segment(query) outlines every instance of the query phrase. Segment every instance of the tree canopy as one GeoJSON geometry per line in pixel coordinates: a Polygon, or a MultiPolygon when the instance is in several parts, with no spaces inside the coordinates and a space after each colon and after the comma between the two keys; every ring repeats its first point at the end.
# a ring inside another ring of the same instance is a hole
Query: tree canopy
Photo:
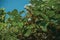
{"type": "Polygon", "coordinates": [[[5,12],[5,10],[4,9],[0,9],[0,40],[60,40],[59,36],[60,38],[60,0],[30,0],[30,3],[24,6],[24,7],[26,10],[26,15],[25,15],[23,19],[21,15],[24,13],[25,13],[25,11],[23,10],[19,12],[18,11],[17,9],[12,10],[14,11],[5,12]],[[6,15],[8,17],[6,21],[6,15]]]}

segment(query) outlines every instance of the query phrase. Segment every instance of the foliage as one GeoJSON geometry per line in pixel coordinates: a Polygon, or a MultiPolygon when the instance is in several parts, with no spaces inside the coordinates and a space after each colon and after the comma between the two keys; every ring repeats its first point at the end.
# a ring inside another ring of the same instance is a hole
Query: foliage
{"type": "Polygon", "coordinates": [[[20,11],[19,13],[17,9],[12,10],[14,11],[9,12],[5,12],[5,10],[4,9],[0,9],[0,40],[60,40],[59,36],[60,38],[60,0],[30,0],[30,4],[26,5],[25,8],[27,12],[24,18],[22,18],[21,14],[25,13],[25,11],[20,11]],[[6,16],[9,17],[6,21],[6,16]]]}

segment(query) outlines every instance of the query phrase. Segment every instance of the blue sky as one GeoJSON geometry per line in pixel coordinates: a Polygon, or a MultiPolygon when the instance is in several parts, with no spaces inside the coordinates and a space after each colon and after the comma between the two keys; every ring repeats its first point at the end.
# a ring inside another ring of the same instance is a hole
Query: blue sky
{"type": "Polygon", "coordinates": [[[14,9],[15,9],[19,10],[17,11],[24,10],[24,5],[29,3],[28,0],[0,0],[0,8],[5,8],[5,10],[6,12],[11,11],[14,9]]]}
{"type": "MultiPolygon", "coordinates": [[[[0,0],[0,8],[5,8],[5,10],[6,12],[11,11],[15,9],[17,9],[19,11],[24,10],[24,6],[30,2],[27,0],[0,0]]],[[[24,16],[25,16],[25,12],[24,14],[21,15],[24,16]]],[[[8,15],[6,15],[6,18],[8,18],[8,15]]]]}

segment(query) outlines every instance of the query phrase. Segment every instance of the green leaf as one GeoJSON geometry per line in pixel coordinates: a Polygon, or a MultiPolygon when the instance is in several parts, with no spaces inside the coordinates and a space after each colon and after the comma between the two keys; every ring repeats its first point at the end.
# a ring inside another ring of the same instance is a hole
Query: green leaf
{"type": "Polygon", "coordinates": [[[56,12],[47,10],[46,15],[50,17],[52,17],[56,14],[54,13],[56,12]]]}
{"type": "Polygon", "coordinates": [[[18,22],[19,27],[22,28],[23,26],[23,22],[18,22]]]}
{"type": "Polygon", "coordinates": [[[27,32],[23,35],[26,37],[28,37],[30,35],[32,31],[31,30],[27,30],[27,32]]]}

